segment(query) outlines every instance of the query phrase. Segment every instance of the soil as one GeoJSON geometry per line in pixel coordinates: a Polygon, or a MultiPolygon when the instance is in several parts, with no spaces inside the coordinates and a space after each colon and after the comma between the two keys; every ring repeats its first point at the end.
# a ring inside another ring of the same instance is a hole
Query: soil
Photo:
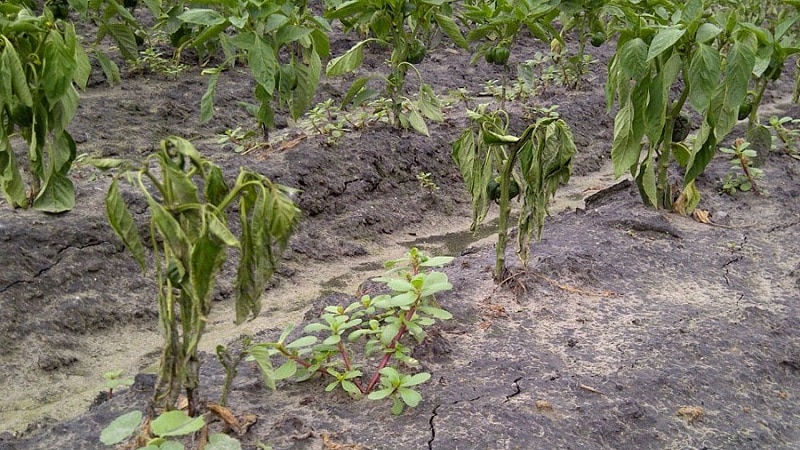
{"type": "MultiPolygon", "coordinates": [[[[424,402],[395,418],[384,401],[352,400],[342,393],[325,393],[323,380],[280,384],[277,392],[265,389],[258,372],[244,365],[234,384],[229,407],[238,414],[254,414],[258,419],[241,438],[245,449],[267,442],[276,449],[659,448],[796,448],[800,443],[800,319],[800,209],[800,162],[780,152],[769,155],[762,184],[769,194],[718,195],[719,183],[730,163],[719,155],[697,182],[703,197],[699,208],[710,212],[715,225],[644,207],[631,183],[612,180],[607,162],[614,118],[605,111],[603,88],[608,49],[591,49],[599,60],[579,90],[552,87],[533,99],[508,105],[520,129],[530,108],[559,105],[558,113],[571,125],[578,147],[572,183],[564,188],[526,267],[509,254],[512,276],[498,287],[491,278],[494,255],[491,222],[476,235],[469,234],[470,204],[458,171],[450,159],[450,144],[466,124],[463,103],[451,103],[441,124],[430,124],[430,138],[380,125],[347,132],[336,145],[282,118],[269,146],[242,156],[215,143],[223,130],[254,125],[238,103],[251,97],[252,83],[245,69],[230,70],[219,84],[214,120],[198,125],[199,103],[206,84],[196,65],[173,80],[155,73],[128,72],[119,86],[109,86],[95,73],[70,128],[80,153],[141,159],[171,133],[187,137],[231,177],[244,165],[303,192],[296,199],[305,216],[265,297],[260,318],[239,327],[232,325],[231,272],[218,281],[215,308],[202,348],[207,351],[247,333],[274,339],[287,324],[310,320],[324,305],[351,302],[362,282],[381,272],[381,262],[401,256],[410,246],[457,257],[445,270],[455,288],[437,299],[455,318],[435,326],[428,339],[413,352],[433,380],[421,386],[424,402]],[[422,189],[416,176],[428,172],[439,189],[422,189]]],[[[0,373],[5,374],[0,390],[0,449],[103,448],[97,439],[102,428],[121,413],[147,407],[160,344],[152,281],[139,270],[106,223],[103,200],[110,178],[80,165],[71,174],[77,188],[76,209],[59,216],[0,208],[0,373]],[[136,377],[136,385],[107,399],[101,374],[116,368],[136,377]]],[[[501,70],[483,64],[469,65],[469,54],[445,45],[431,51],[419,69],[440,95],[465,87],[475,103],[494,101],[482,92],[486,80],[501,78],[501,70]]],[[[212,353],[204,353],[201,396],[216,400],[224,374],[212,353]]],[[[798,116],[800,110],[788,102],[791,86],[781,81],[770,92],[766,112],[798,116]]],[[[324,80],[319,99],[342,97],[347,79],[324,80]]],[[[514,51],[512,63],[529,59],[544,46],[525,40],[514,51]]],[[[362,72],[380,71],[386,55],[371,48],[362,72]]],[[[132,191],[126,193],[139,224],[146,224],[147,209],[132,191]]],[[[332,41],[332,53],[339,54],[354,42],[341,34],[332,41]]]]}

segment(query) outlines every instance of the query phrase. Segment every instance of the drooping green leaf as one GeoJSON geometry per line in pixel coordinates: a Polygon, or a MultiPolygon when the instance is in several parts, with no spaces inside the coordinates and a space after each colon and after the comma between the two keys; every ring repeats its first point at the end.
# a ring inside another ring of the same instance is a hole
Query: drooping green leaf
{"type": "Polygon", "coordinates": [[[9,205],[13,207],[27,207],[27,197],[25,191],[25,185],[11,144],[8,138],[4,136],[0,141],[0,186],[9,205]]]}
{"type": "Polygon", "coordinates": [[[32,96],[22,65],[16,52],[11,42],[7,39],[3,38],[5,42],[5,47],[2,53],[1,65],[10,72],[13,89],[13,93],[24,106],[31,107],[33,106],[32,96]]]}
{"type": "Polygon", "coordinates": [[[53,172],[46,180],[39,193],[33,202],[32,207],[37,210],[50,213],[58,213],[71,210],[75,204],[74,186],[71,180],[66,176],[59,172],[53,172]]]}
{"type": "Polygon", "coordinates": [[[653,151],[649,151],[647,157],[639,166],[639,171],[636,177],[636,182],[640,192],[641,198],[652,207],[658,207],[659,203],[657,195],[655,169],[655,163],[652,155],[653,151]]]}
{"type": "Polygon", "coordinates": [[[448,37],[458,46],[464,49],[468,49],[468,42],[464,37],[455,21],[450,17],[438,13],[433,16],[437,24],[448,37]]]}
{"type": "Polygon", "coordinates": [[[721,65],[719,53],[715,48],[705,44],[698,44],[698,45],[690,62],[688,74],[689,102],[697,111],[705,111],[709,104],[712,96],[714,92],[718,87],[721,74],[721,65]]]}
{"type": "Polygon", "coordinates": [[[114,179],[110,187],[106,196],[106,211],[109,222],[115,232],[122,240],[125,245],[139,264],[143,271],[145,270],[144,249],[139,232],[131,214],[120,193],[118,183],[118,179],[114,179]]]}
{"type": "Polygon", "coordinates": [[[247,52],[249,67],[257,83],[271,96],[274,92],[276,75],[278,69],[278,65],[273,48],[265,41],[259,37],[254,38],[254,45],[252,49],[247,52]]]}
{"type": "Polygon", "coordinates": [[[121,82],[121,78],[120,71],[117,65],[102,52],[102,51],[95,49],[93,53],[95,57],[98,61],[105,76],[109,84],[113,85],[121,82]]]}
{"type": "Polygon", "coordinates": [[[215,72],[210,75],[208,86],[201,99],[200,106],[200,124],[205,123],[213,117],[214,113],[214,99],[219,76],[219,72],[215,72]]]}
{"type": "Polygon", "coordinates": [[[326,75],[329,77],[339,76],[352,71],[359,67],[362,63],[364,59],[364,52],[363,47],[370,39],[359,42],[345,53],[330,60],[326,69],[326,75]]]}
{"type": "Polygon", "coordinates": [[[133,31],[129,25],[122,23],[107,23],[105,26],[117,44],[123,58],[130,61],[135,61],[138,57],[138,46],[133,31]]]}

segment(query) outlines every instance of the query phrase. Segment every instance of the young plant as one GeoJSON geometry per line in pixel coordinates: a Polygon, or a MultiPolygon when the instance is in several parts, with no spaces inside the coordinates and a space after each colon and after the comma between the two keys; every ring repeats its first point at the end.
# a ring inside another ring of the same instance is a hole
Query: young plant
{"type": "Polygon", "coordinates": [[[78,42],[74,26],[70,23],[55,19],[49,9],[45,9],[42,16],[36,16],[28,9],[12,4],[4,4],[0,11],[0,105],[0,189],[11,207],[29,207],[54,214],[72,209],[75,201],[73,184],[67,175],[76,156],[76,144],[66,129],[78,107],[78,93],[76,87],[85,88],[90,72],[89,60],[78,42]],[[28,166],[20,167],[10,138],[18,133],[28,145],[28,166]],[[22,176],[24,167],[28,177],[22,176]]]}
{"type": "Polygon", "coordinates": [[[506,277],[505,252],[507,246],[511,198],[521,195],[522,203],[518,226],[518,254],[523,263],[527,262],[529,245],[534,231],[538,240],[541,236],[549,200],[554,196],[559,184],[568,182],[571,172],[573,155],[576,151],[571,132],[567,124],[556,116],[540,117],[518,137],[509,134],[509,119],[504,111],[487,112],[486,104],[468,112],[472,125],[452,144],[452,156],[462,175],[472,198],[473,212],[472,231],[485,219],[491,200],[499,204],[498,244],[494,277],[498,283],[506,277]]]}
{"type": "Polygon", "coordinates": [[[702,0],[690,0],[686,2],[667,2],[654,9],[648,3],[620,2],[615,9],[614,18],[619,34],[616,52],[609,63],[606,90],[607,108],[611,109],[615,100],[620,107],[616,115],[611,155],[616,176],[628,171],[633,175],[645,203],[657,208],[671,208],[683,214],[692,213],[700,199],[694,182],[714,156],[717,144],[730,132],[736,123],[739,108],[746,96],[750,77],[756,63],[758,37],[749,27],[735,22],[718,23],[716,15],[705,7],[702,0]],[[685,168],[682,191],[676,202],[668,176],[673,157],[685,168]],[[683,113],[685,105],[693,108],[702,119],[691,149],[679,142],[686,138],[691,127],[690,118],[683,113]],[[678,88],[678,98],[669,95],[678,88]]]}
{"type": "Polygon", "coordinates": [[[800,135],[800,119],[796,119],[788,116],[781,117],[771,116],[768,127],[774,131],[777,141],[781,142],[786,153],[793,158],[800,160],[800,154],[796,148],[796,144],[800,135]]]}
{"type": "MultiPolygon", "coordinates": [[[[444,32],[459,46],[466,48],[467,44],[452,18],[452,0],[437,1],[415,0],[351,0],[340,4],[326,14],[327,18],[340,20],[346,27],[364,25],[373,36],[360,41],[344,54],[332,59],[328,64],[326,71],[327,76],[339,76],[356,70],[364,61],[364,47],[371,43],[390,47],[392,52],[388,62],[390,73],[387,77],[379,77],[384,81],[386,95],[391,101],[392,120],[396,127],[412,128],[424,135],[429,134],[424,120],[442,121],[439,103],[431,87],[423,82],[421,74],[414,66],[424,61],[432,33],[439,31],[444,32]],[[412,67],[420,80],[417,102],[405,97],[406,75],[412,67]]],[[[345,97],[343,107],[351,103],[360,104],[374,97],[376,93],[365,88],[372,77],[361,77],[354,82],[345,97]]]]}
{"type": "Polygon", "coordinates": [[[321,321],[305,327],[304,332],[317,334],[325,337],[320,344],[316,335],[308,334],[285,344],[292,328],[288,327],[276,342],[257,344],[250,348],[250,357],[260,366],[266,384],[274,390],[276,381],[294,377],[300,382],[317,375],[332,378],[325,391],[340,388],[356,398],[364,395],[373,400],[393,398],[393,414],[400,414],[405,406],[415,407],[422,398],[413,387],[430,379],[430,373],[420,372],[412,375],[402,373],[400,368],[419,366],[418,362],[410,356],[411,346],[404,338],[408,334],[420,343],[426,336],[425,328],[438,321],[452,318],[451,314],[437,305],[435,294],[452,289],[445,273],[424,271],[428,269],[441,266],[451,261],[451,257],[426,257],[414,247],[405,257],[386,263],[389,273],[374,280],[385,284],[392,293],[375,296],[365,295],[358,301],[346,306],[330,306],[325,308],[321,321]],[[371,355],[381,355],[373,372],[368,377],[363,370],[371,355]],[[277,356],[285,358],[285,362],[275,370],[271,359],[277,356]],[[362,352],[354,349],[358,344],[362,352]]]}
{"type": "Polygon", "coordinates": [[[113,371],[107,372],[102,375],[105,380],[105,388],[108,389],[108,397],[110,400],[113,396],[113,390],[121,386],[130,386],[134,383],[134,379],[129,377],[123,377],[123,369],[119,369],[113,371]]]}
{"type": "Polygon", "coordinates": [[[731,156],[731,171],[741,170],[742,175],[737,175],[733,173],[729,173],[723,181],[722,191],[731,194],[735,193],[737,190],[744,192],[751,190],[758,195],[765,193],[757,185],[756,180],[764,174],[761,169],[753,166],[752,162],[757,156],[757,152],[750,148],[750,144],[742,139],[737,139],[733,148],[721,147],[720,151],[731,156]]]}
{"type": "Polygon", "coordinates": [[[155,395],[156,404],[171,410],[175,407],[180,391],[185,390],[191,416],[197,411],[194,393],[199,383],[199,367],[198,348],[212,305],[211,299],[215,281],[226,258],[226,247],[238,248],[240,257],[235,288],[237,324],[260,313],[260,297],[298,220],[299,211],[291,201],[292,189],[271,182],[260,174],[242,168],[232,186],[226,182],[219,167],[204,159],[191,143],[176,136],[162,141],[160,150],[141,163],[115,159],[98,159],[90,162],[99,168],[119,168],[105,198],[109,223],[144,271],[146,267],[144,246],[132,215],[124,201],[119,186],[120,178],[127,177],[143,195],[150,209],[150,232],[155,270],[160,325],[164,343],[155,395]],[[237,203],[241,232],[237,238],[228,226],[228,210],[237,203]]]}

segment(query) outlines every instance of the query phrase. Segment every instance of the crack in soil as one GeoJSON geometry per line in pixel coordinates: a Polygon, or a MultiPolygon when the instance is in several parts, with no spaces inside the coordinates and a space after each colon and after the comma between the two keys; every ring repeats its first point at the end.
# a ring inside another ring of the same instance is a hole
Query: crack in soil
{"type": "Polygon", "coordinates": [[[430,431],[431,436],[427,443],[428,445],[428,449],[431,450],[433,449],[433,442],[435,439],[436,434],[434,420],[438,414],[438,409],[443,405],[437,404],[432,411],[432,415],[429,419],[430,431]]]}
{"type": "MultiPolygon", "coordinates": [[[[57,265],[62,261],[63,257],[60,257],[51,264],[41,269],[29,279],[24,279],[16,280],[7,285],[0,288],[0,293],[5,292],[18,284],[25,283],[31,283],[57,265]]],[[[75,248],[79,251],[92,247],[98,246],[107,243],[107,241],[97,241],[99,242],[94,242],[83,245],[68,245],[56,251],[56,255],[59,256],[64,252],[70,249],[75,248]]]]}
{"type": "Polygon", "coordinates": [[[521,393],[521,389],[518,383],[520,381],[525,377],[520,376],[513,381],[513,385],[515,389],[515,392],[514,392],[509,395],[505,396],[505,401],[502,403],[507,403],[512,398],[520,394],[521,393]]]}

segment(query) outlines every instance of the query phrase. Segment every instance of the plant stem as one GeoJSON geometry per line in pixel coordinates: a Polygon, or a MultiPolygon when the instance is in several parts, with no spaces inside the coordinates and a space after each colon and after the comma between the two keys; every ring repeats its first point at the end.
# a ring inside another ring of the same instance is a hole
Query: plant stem
{"type": "MultiPolygon", "coordinates": [[[[418,303],[420,299],[419,295],[413,306],[409,310],[404,317],[404,322],[390,343],[387,347],[388,350],[393,350],[398,342],[403,336],[407,329],[405,322],[410,321],[414,314],[418,303]]],[[[386,353],[381,360],[367,386],[366,389],[362,390],[362,393],[367,394],[372,391],[377,384],[380,378],[380,372],[388,363],[394,353],[386,353]]]]}
{"type": "Polygon", "coordinates": [[[508,220],[510,213],[510,206],[509,191],[512,174],[512,169],[524,139],[520,139],[518,142],[510,145],[510,150],[504,165],[500,183],[501,191],[499,208],[498,231],[498,241],[496,249],[496,262],[494,276],[495,282],[498,282],[504,278],[505,266],[505,255],[508,239],[508,220]]]}

